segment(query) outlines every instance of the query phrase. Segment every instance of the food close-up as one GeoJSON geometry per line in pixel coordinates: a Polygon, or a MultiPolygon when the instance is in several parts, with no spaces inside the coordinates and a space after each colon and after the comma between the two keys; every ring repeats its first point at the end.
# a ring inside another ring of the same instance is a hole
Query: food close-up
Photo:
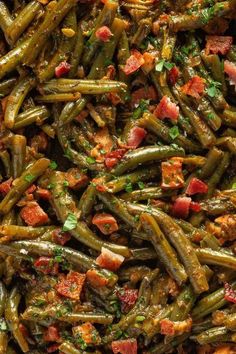
{"type": "Polygon", "coordinates": [[[0,354],[212,354],[236,354],[236,0],[0,0],[0,354]]]}

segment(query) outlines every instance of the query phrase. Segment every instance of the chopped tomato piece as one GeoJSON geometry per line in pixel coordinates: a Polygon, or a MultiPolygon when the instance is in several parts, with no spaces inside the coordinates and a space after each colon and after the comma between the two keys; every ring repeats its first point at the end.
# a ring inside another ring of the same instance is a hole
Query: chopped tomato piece
{"type": "Polygon", "coordinates": [[[168,74],[168,76],[170,83],[172,86],[175,85],[175,84],[177,81],[179,77],[180,73],[180,72],[177,66],[173,66],[175,67],[172,67],[168,74]]]}
{"type": "Polygon", "coordinates": [[[178,119],[179,113],[179,108],[175,103],[171,102],[170,98],[166,96],[163,96],[161,100],[153,112],[156,117],[160,119],[169,118],[175,121],[179,120],[178,119]]]}
{"type": "Polygon", "coordinates": [[[115,271],[119,269],[125,258],[122,256],[111,251],[104,247],[102,247],[101,252],[101,254],[96,258],[96,262],[100,267],[105,268],[112,271],[115,271]]]}
{"type": "Polygon", "coordinates": [[[59,268],[59,267],[58,263],[54,262],[53,258],[44,256],[41,257],[39,257],[36,261],[35,259],[34,266],[35,268],[45,274],[50,274],[54,275],[58,274],[59,268]]]}
{"type": "Polygon", "coordinates": [[[132,309],[136,302],[138,297],[138,290],[136,289],[128,289],[124,288],[117,292],[117,296],[121,302],[121,308],[122,312],[126,313],[132,309]]]}
{"type": "Polygon", "coordinates": [[[146,136],[147,135],[147,131],[140,127],[136,126],[132,128],[129,134],[127,144],[128,146],[135,149],[141,144],[143,140],[146,136]]]}
{"type": "Polygon", "coordinates": [[[184,183],[184,178],[182,170],[182,160],[177,158],[174,158],[162,163],[161,162],[162,178],[162,182],[161,187],[164,189],[174,189],[183,187],[184,183]]]}
{"type": "Polygon", "coordinates": [[[42,199],[47,201],[51,199],[51,192],[47,189],[42,188],[38,187],[37,188],[36,195],[41,199],[42,199]]]}
{"type": "Polygon", "coordinates": [[[117,353],[124,354],[137,354],[137,341],[138,340],[130,338],[132,339],[129,339],[113,341],[111,345],[112,346],[112,350],[114,354],[119,354],[117,353]]]}
{"type": "Polygon", "coordinates": [[[148,74],[154,67],[155,65],[155,59],[154,55],[148,52],[146,52],[143,54],[144,64],[142,66],[142,70],[146,73],[148,74]]]}
{"type": "Polygon", "coordinates": [[[70,71],[71,65],[65,61],[61,62],[55,69],[55,76],[58,78],[66,74],[70,71]]]}
{"type": "Polygon", "coordinates": [[[10,191],[13,180],[12,176],[10,179],[9,177],[9,179],[5,181],[0,184],[0,193],[4,196],[10,191]]]}
{"type": "Polygon", "coordinates": [[[145,62],[143,56],[140,52],[136,50],[132,50],[131,52],[131,56],[126,60],[126,63],[123,69],[123,70],[127,76],[137,71],[145,62]]]}
{"type": "Polygon", "coordinates": [[[62,278],[59,282],[55,287],[58,293],[63,296],[75,300],[80,300],[80,295],[85,281],[86,275],[74,271],[70,271],[66,276],[67,277],[62,278]]]}
{"type": "Polygon", "coordinates": [[[165,318],[160,321],[161,329],[161,334],[166,335],[172,336],[176,333],[175,332],[173,321],[168,320],[170,319],[165,318]]]}
{"type": "Polygon", "coordinates": [[[52,345],[47,348],[47,353],[52,353],[56,352],[59,348],[60,344],[55,343],[55,344],[52,345]]]}
{"type": "Polygon", "coordinates": [[[191,198],[189,197],[178,197],[175,201],[172,208],[172,212],[174,216],[185,219],[186,218],[188,217],[189,213],[190,206],[191,202],[191,198]]]}
{"type": "Polygon", "coordinates": [[[231,286],[229,283],[224,283],[224,290],[225,294],[224,295],[224,299],[230,302],[235,303],[236,303],[236,292],[231,286]]]}
{"type": "Polygon", "coordinates": [[[199,179],[195,177],[193,177],[190,181],[186,190],[186,194],[191,196],[192,195],[199,193],[207,193],[208,191],[208,185],[199,179]]]}
{"type": "Polygon", "coordinates": [[[108,42],[110,39],[112,35],[112,33],[108,27],[107,26],[103,26],[101,27],[97,30],[95,34],[97,39],[98,39],[103,42],[108,42]]]}
{"type": "Polygon", "coordinates": [[[230,49],[233,42],[233,37],[231,36],[221,36],[213,35],[210,35],[206,36],[206,53],[207,55],[211,53],[216,54],[220,54],[225,55],[230,49]]]}
{"type": "Polygon", "coordinates": [[[95,327],[89,322],[86,322],[76,327],[73,327],[72,331],[75,338],[78,336],[88,345],[91,344],[95,345],[99,345],[101,343],[101,339],[95,327]]]}
{"type": "Polygon", "coordinates": [[[224,63],[224,70],[227,74],[229,77],[230,84],[235,85],[236,85],[236,64],[234,64],[234,63],[227,60],[225,60],[224,63]]]}
{"type": "Polygon", "coordinates": [[[88,176],[80,171],[80,169],[76,168],[70,168],[65,174],[66,181],[67,181],[69,185],[68,185],[70,189],[78,190],[84,187],[88,184],[89,180],[88,176]]]}
{"type": "Polygon", "coordinates": [[[186,84],[181,87],[182,92],[197,99],[199,99],[201,94],[204,92],[205,84],[205,80],[201,77],[197,75],[195,76],[193,76],[186,84]]]}
{"type": "Polygon", "coordinates": [[[201,205],[197,202],[191,202],[190,205],[190,210],[194,211],[195,212],[200,212],[201,210],[201,205]]]}
{"type": "Polygon", "coordinates": [[[57,327],[53,325],[52,325],[50,326],[49,326],[45,332],[43,337],[44,341],[49,342],[55,342],[59,340],[60,338],[60,336],[59,331],[57,327]]]}
{"type": "Polygon", "coordinates": [[[55,243],[63,246],[64,245],[71,239],[71,236],[69,232],[64,232],[59,228],[55,229],[52,233],[52,241],[55,242],[55,243]]]}
{"type": "Polygon", "coordinates": [[[20,214],[21,217],[27,225],[32,226],[38,226],[43,225],[49,221],[48,215],[47,215],[37,202],[32,202],[25,206],[21,209],[20,214]]]}
{"type": "Polygon", "coordinates": [[[116,220],[111,214],[105,213],[99,213],[95,214],[92,220],[92,223],[98,227],[101,232],[105,235],[109,235],[114,232],[118,230],[118,225],[116,220]]]}
{"type": "Polygon", "coordinates": [[[87,271],[86,276],[87,279],[92,286],[97,287],[103,287],[107,285],[108,284],[108,280],[98,271],[100,270],[95,269],[91,269],[87,271]]]}
{"type": "Polygon", "coordinates": [[[128,150],[124,149],[119,149],[112,151],[106,154],[105,157],[105,163],[106,167],[111,168],[115,166],[123,156],[126,152],[128,150]]]}
{"type": "Polygon", "coordinates": [[[138,105],[141,100],[149,100],[156,101],[158,97],[155,89],[153,86],[145,86],[134,91],[131,95],[131,105],[133,109],[136,105],[138,105]]]}

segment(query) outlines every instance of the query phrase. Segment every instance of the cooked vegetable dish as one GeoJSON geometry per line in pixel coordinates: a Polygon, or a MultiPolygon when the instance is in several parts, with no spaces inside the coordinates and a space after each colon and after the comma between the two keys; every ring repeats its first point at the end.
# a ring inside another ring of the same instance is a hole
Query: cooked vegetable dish
{"type": "Polygon", "coordinates": [[[0,354],[83,354],[152,354],[180,353],[185,354],[232,354],[236,352],[236,0],[4,0],[0,0],[0,313],[0,354]]]}

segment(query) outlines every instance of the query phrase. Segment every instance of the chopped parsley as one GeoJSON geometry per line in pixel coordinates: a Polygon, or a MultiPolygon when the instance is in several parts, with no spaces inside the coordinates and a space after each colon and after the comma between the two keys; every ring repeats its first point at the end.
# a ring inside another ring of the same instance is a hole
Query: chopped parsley
{"type": "Polygon", "coordinates": [[[67,221],[65,221],[63,226],[62,231],[69,231],[75,229],[75,228],[77,224],[77,218],[74,214],[70,213],[69,212],[66,220],[67,221]]]}
{"type": "Polygon", "coordinates": [[[66,179],[63,183],[64,188],[65,187],[68,187],[69,185],[69,183],[66,179]]]}
{"type": "Polygon", "coordinates": [[[8,331],[8,327],[6,321],[4,319],[0,319],[0,331],[8,331]]]}
{"type": "Polygon", "coordinates": [[[28,182],[32,182],[35,178],[35,175],[31,174],[27,174],[24,178],[24,180],[28,182]]]}
{"type": "Polygon", "coordinates": [[[55,161],[51,161],[49,165],[49,168],[53,170],[55,170],[57,167],[58,166],[56,162],[55,161]]]}
{"type": "Polygon", "coordinates": [[[126,183],[125,187],[125,191],[129,193],[133,191],[133,187],[131,182],[127,182],[129,183],[126,183]]]}
{"type": "Polygon", "coordinates": [[[96,160],[95,159],[91,157],[87,157],[86,160],[87,163],[92,164],[96,163],[96,160]]]}
{"type": "Polygon", "coordinates": [[[139,315],[136,317],[136,322],[143,322],[145,320],[145,316],[139,315]]]}
{"type": "Polygon", "coordinates": [[[143,182],[141,181],[139,181],[138,184],[138,186],[141,190],[144,189],[145,186],[143,182]]]}
{"type": "Polygon", "coordinates": [[[236,189],[236,182],[234,183],[233,183],[231,188],[234,189],[236,189]]]}
{"type": "Polygon", "coordinates": [[[145,111],[148,111],[148,107],[150,103],[150,100],[147,100],[141,99],[138,106],[134,111],[132,115],[133,120],[134,119],[136,119],[140,118],[145,111]]]}
{"type": "Polygon", "coordinates": [[[164,70],[162,69],[167,69],[168,71],[172,69],[175,65],[176,64],[167,61],[163,59],[162,59],[158,61],[155,66],[155,70],[158,72],[162,72],[164,70]]]}
{"type": "Polygon", "coordinates": [[[178,126],[174,126],[170,128],[169,131],[169,135],[173,141],[175,139],[179,136],[179,131],[178,126]]]}
{"type": "Polygon", "coordinates": [[[211,97],[213,98],[213,96],[214,98],[217,92],[217,90],[221,85],[221,83],[211,80],[211,81],[207,89],[206,90],[207,94],[211,97]]]}

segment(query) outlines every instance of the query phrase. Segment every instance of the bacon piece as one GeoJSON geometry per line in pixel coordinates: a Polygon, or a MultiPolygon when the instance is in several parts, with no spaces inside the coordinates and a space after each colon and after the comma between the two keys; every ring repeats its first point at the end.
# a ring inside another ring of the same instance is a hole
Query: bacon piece
{"type": "Polygon", "coordinates": [[[89,322],[86,322],[82,324],[73,328],[72,330],[75,337],[76,338],[79,334],[79,336],[87,345],[91,344],[95,345],[99,345],[101,343],[101,339],[95,327],[89,322]]]}
{"type": "Polygon", "coordinates": [[[131,148],[135,149],[141,144],[143,140],[146,136],[147,135],[147,131],[140,127],[136,126],[131,129],[131,130],[128,137],[127,146],[129,146],[131,148]]]}
{"type": "Polygon", "coordinates": [[[64,75],[68,73],[70,71],[71,65],[65,61],[61,62],[55,69],[55,75],[58,79],[59,78],[64,75]]]}
{"type": "Polygon", "coordinates": [[[37,202],[32,202],[28,204],[21,209],[20,214],[21,218],[24,220],[27,225],[32,226],[38,226],[43,225],[49,221],[48,215],[47,215],[37,202]]]}
{"type": "Polygon", "coordinates": [[[112,346],[112,350],[114,354],[119,354],[117,353],[124,354],[137,354],[137,341],[138,340],[130,338],[132,339],[129,339],[113,341],[111,345],[112,346]]]}
{"type": "Polygon", "coordinates": [[[172,208],[172,214],[177,217],[182,218],[184,219],[188,217],[191,202],[191,198],[189,197],[178,197],[175,201],[172,208]]]}
{"type": "Polygon", "coordinates": [[[111,251],[104,247],[102,247],[101,252],[101,254],[96,258],[96,262],[100,267],[105,268],[112,271],[116,271],[119,269],[125,258],[122,256],[111,251]]]}
{"type": "Polygon", "coordinates": [[[199,193],[207,193],[208,191],[208,185],[199,179],[195,177],[193,177],[190,181],[186,190],[186,194],[191,196],[199,193]]]}
{"type": "Polygon", "coordinates": [[[224,282],[224,293],[225,291],[224,298],[225,300],[233,303],[236,303],[236,291],[232,288],[230,284],[226,282],[225,284],[224,282]]]}
{"type": "Polygon", "coordinates": [[[170,98],[166,96],[163,96],[161,100],[153,112],[156,117],[160,119],[169,118],[175,121],[179,120],[178,119],[179,113],[179,108],[175,103],[171,102],[170,98]]]}
{"type": "Polygon", "coordinates": [[[98,271],[100,270],[95,269],[91,269],[87,271],[86,276],[87,280],[89,281],[91,285],[98,288],[106,286],[108,284],[108,280],[98,271]]]}
{"type": "Polygon", "coordinates": [[[98,227],[101,232],[105,235],[109,235],[118,230],[118,225],[116,220],[111,214],[105,213],[98,213],[96,214],[95,214],[92,220],[92,223],[98,227]]]}
{"type": "Polygon", "coordinates": [[[236,64],[234,64],[234,63],[227,60],[225,60],[224,63],[224,71],[229,77],[230,84],[235,85],[236,85],[236,64]]]}
{"type": "Polygon", "coordinates": [[[123,69],[124,73],[127,75],[129,75],[137,71],[145,62],[143,56],[140,52],[136,50],[132,50],[131,52],[131,56],[126,60],[126,63],[123,69]]]}
{"type": "Polygon", "coordinates": [[[155,89],[153,86],[145,86],[134,91],[131,95],[131,104],[132,108],[136,108],[134,107],[139,104],[141,100],[147,100],[156,101],[158,97],[155,89]]]}
{"type": "Polygon", "coordinates": [[[183,187],[184,183],[184,177],[182,171],[182,159],[176,158],[174,158],[162,163],[161,162],[162,178],[162,182],[161,187],[164,189],[175,189],[183,187]]]}
{"type": "Polygon", "coordinates": [[[174,86],[178,79],[180,74],[180,72],[177,66],[173,66],[175,67],[172,67],[168,74],[168,78],[171,85],[174,86]]]}
{"type": "Polygon", "coordinates": [[[49,326],[45,332],[43,337],[44,341],[49,342],[55,342],[59,340],[60,338],[60,336],[59,331],[57,327],[53,325],[52,325],[50,326],[49,326]]]}
{"type": "Polygon", "coordinates": [[[39,198],[47,201],[51,199],[51,193],[48,189],[44,189],[44,188],[37,187],[36,194],[38,197],[39,198]]]}
{"type": "Polygon", "coordinates": [[[60,229],[62,228],[56,228],[52,233],[52,241],[55,243],[63,246],[64,245],[71,239],[71,236],[69,232],[64,232],[60,229]]]}
{"type": "Polygon", "coordinates": [[[112,33],[108,27],[107,26],[103,26],[101,27],[97,30],[95,34],[97,39],[98,39],[103,42],[108,42],[110,39],[112,35],[112,33]]]}
{"type": "Polygon", "coordinates": [[[68,184],[69,188],[70,188],[74,190],[78,190],[84,187],[88,184],[89,180],[88,176],[85,174],[81,172],[79,168],[70,168],[65,174],[66,181],[67,181],[69,185],[68,184]]]}
{"type": "Polygon", "coordinates": [[[117,292],[117,296],[121,302],[121,311],[125,313],[129,312],[135,304],[137,300],[138,296],[138,290],[136,289],[129,289],[125,288],[118,291],[117,292]]]}
{"type": "Polygon", "coordinates": [[[74,271],[70,271],[66,276],[67,277],[62,278],[59,282],[55,287],[55,288],[59,294],[65,297],[67,297],[73,300],[80,300],[80,295],[85,281],[86,275],[74,271]]]}
{"type": "Polygon", "coordinates": [[[124,149],[117,149],[115,150],[110,152],[105,155],[105,163],[106,167],[111,168],[115,166],[123,156],[126,152],[128,150],[124,149]]]}
{"type": "Polygon", "coordinates": [[[211,53],[216,54],[220,54],[225,55],[230,49],[233,42],[233,37],[231,36],[221,36],[213,35],[209,35],[207,36],[206,37],[206,48],[205,50],[207,55],[211,53]]]}
{"type": "Polygon", "coordinates": [[[154,68],[155,64],[155,59],[154,55],[148,52],[146,52],[143,54],[144,64],[142,66],[142,70],[147,74],[154,68]]]}
{"type": "Polygon", "coordinates": [[[13,180],[12,176],[10,179],[9,177],[9,179],[5,181],[0,184],[0,193],[4,196],[10,191],[13,180]]]}
{"type": "Polygon", "coordinates": [[[193,76],[186,84],[181,87],[182,92],[197,99],[199,99],[201,94],[203,94],[205,86],[205,80],[201,77],[197,75],[195,76],[193,76]]]}
{"type": "Polygon", "coordinates": [[[53,258],[44,256],[42,256],[37,259],[36,259],[34,263],[34,267],[41,272],[45,274],[57,275],[59,270],[59,266],[57,262],[54,262],[53,258]]]}

